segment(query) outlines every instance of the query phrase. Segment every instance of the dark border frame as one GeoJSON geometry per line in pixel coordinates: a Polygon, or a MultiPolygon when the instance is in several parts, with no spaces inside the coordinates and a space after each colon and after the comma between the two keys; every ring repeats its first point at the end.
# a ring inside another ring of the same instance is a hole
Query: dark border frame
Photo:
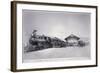
{"type": "Polygon", "coordinates": [[[82,5],[67,4],[49,3],[38,2],[34,2],[20,1],[11,1],[11,71],[16,72],[29,71],[33,71],[46,70],[61,69],[78,68],[90,67],[94,67],[98,66],[98,49],[97,48],[98,44],[98,40],[97,42],[98,38],[97,35],[98,37],[98,30],[97,32],[98,28],[97,30],[98,26],[98,23],[97,25],[98,21],[98,16],[97,18],[98,14],[98,7],[96,6],[82,5]],[[17,12],[17,4],[30,4],[43,5],[58,6],[74,7],[91,8],[95,8],[96,10],[96,24],[95,22],[96,26],[96,64],[94,65],[86,65],[78,66],[74,66],[64,67],[66,66],[62,67],[58,67],[46,68],[39,68],[25,69],[17,69],[17,59],[16,61],[17,57],[17,50],[16,52],[17,48],[17,26],[16,28],[17,24],[17,14],[16,16],[17,12]]]}

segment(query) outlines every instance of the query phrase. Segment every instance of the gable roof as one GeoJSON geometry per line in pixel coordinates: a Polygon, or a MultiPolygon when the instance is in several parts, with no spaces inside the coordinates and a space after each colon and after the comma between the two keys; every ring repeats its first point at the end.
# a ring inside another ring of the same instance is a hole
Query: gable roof
{"type": "Polygon", "coordinates": [[[65,40],[72,39],[73,38],[78,40],[81,39],[73,34],[72,34],[70,35],[69,36],[65,38],[65,40]]]}

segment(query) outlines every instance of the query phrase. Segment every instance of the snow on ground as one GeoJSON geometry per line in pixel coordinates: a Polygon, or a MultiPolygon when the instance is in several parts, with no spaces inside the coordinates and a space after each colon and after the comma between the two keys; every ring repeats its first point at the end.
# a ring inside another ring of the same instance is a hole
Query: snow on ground
{"type": "Polygon", "coordinates": [[[23,62],[26,60],[35,60],[44,59],[48,59],[61,58],[77,58],[77,59],[81,57],[81,58],[85,58],[85,57],[89,59],[90,57],[90,49],[89,44],[88,46],[82,47],[72,47],[58,48],[51,48],[37,51],[29,52],[23,54],[23,62]]]}

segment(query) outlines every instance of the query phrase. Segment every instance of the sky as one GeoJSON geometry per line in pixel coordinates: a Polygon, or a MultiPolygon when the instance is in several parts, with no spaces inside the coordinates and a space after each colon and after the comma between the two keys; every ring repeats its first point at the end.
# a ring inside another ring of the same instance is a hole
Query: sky
{"type": "Polygon", "coordinates": [[[23,38],[23,42],[28,42],[29,38],[32,33],[33,30],[37,30],[37,34],[42,35],[44,35],[52,37],[57,37],[63,40],[64,39],[70,35],[71,34],[73,34],[79,37],[88,37],[89,39],[90,35],[90,23],[91,25],[90,20],[90,15],[92,14],[88,13],[76,12],[58,11],[52,11],[36,10],[25,10],[25,8],[22,12],[22,22],[23,28],[22,26],[23,38]]]}

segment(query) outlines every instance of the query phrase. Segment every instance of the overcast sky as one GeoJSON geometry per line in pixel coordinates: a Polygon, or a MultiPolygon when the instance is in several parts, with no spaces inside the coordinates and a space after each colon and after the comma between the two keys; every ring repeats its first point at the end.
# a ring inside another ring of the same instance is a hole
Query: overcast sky
{"type": "Polygon", "coordinates": [[[61,39],[63,39],[70,35],[71,34],[75,34],[76,36],[83,37],[90,37],[90,13],[81,13],[83,12],[79,13],[75,12],[57,11],[47,11],[31,10],[23,10],[22,12],[22,16],[23,32],[23,42],[27,42],[33,30],[38,30],[37,33],[38,34],[42,35],[43,34],[47,36],[57,37],[61,39]]]}

